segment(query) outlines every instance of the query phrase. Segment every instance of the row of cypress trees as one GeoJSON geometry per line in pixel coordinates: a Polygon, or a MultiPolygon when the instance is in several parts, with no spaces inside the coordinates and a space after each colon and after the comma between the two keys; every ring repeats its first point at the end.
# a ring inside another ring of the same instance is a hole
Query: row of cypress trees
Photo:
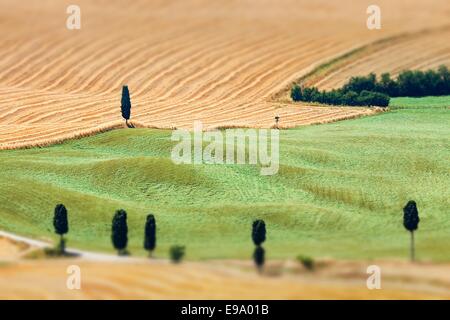
{"type": "MultiPolygon", "coordinates": [[[[119,255],[127,255],[128,234],[127,215],[126,211],[122,209],[116,211],[112,221],[111,239],[114,247],[118,252],[119,255]]],[[[59,204],[55,206],[53,222],[55,233],[61,237],[57,249],[60,254],[65,254],[65,242],[64,235],[68,233],[69,229],[67,210],[63,204],[59,204]]],[[[147,214],[144,232],[144,239],[143,248],[149,252],[149,256],[152,257],[153,252],[156,247],[156,221],[153,214],[147,214]]]]}
{"type": "MultiPolygon", "coordinates": [[[[266,239],[266,226],[264,220],[255,220],[252,225],[252,239],[256,247],[253,254],[253,259],[256,266],[259,272],[261,273],[265,262],[265,250],[262,246],[262,244],[266,239]]],[[[419,215],[417,207],[416,202],[412,200],[409,200],[403,209],[403,224],[405,229],[409,231],[411,236],[410,245],[410,258],[413,263],[415,260],[415,253],[414,232],[418,229],[418,225],[420,221],[419,215]]]]}
{"type": "MultiPolygon", "coordinates": [[[[121,209],[115,212],[112,223],[112,233],[111,237],[114,248],[117,250],[119,255],[127,255],[128,233],[127,218],[127,214],[125,210],[121,209]]],[[[265,260],[265,251],[262,245],[266,238],[266,225],[263,219],[253,220],[251,238],[256,247],[253,254],[253,259],[257,268],[261,273],[265,260]]],[[[415,261],[414,233],[418,228],[420,220],[416,202],[411,200],[407,203],[403,209],[403,225],[411,234],[411,240],[410,253],[411,261],[415,261]]],[[[59,204],[55,207],[53,222],[56,234],[60,235],[60,240],[58,248],[62,255],[65,251],[65,240],[63,236],[69,231],[67,212],[66,208],[63,204],[59,204]]],[[[149,214],[146,218],[144,233],[144,249],[148,251],[151,258],[156,245],[156,222],[153,214],[149,214]]],[[[170,251],[174,261],[179,262],[184,254],[184,247],[178,246],[173,246],[170,251]]]]}

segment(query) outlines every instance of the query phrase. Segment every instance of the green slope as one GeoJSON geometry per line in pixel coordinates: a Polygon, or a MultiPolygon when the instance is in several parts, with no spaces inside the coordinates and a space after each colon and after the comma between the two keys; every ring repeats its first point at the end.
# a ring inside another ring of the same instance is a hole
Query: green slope
{"type": "Polygon", "coordinates": [[[280,172],[273,176],[260,176],[256,166],[220,165],[174,165],[169,158],[174,143],[170,140],[171,132],[162,130],[134,129],[119,130],[46,148],[0,152],[0,229],[41,238],[55,238],[52,228],[53,207],[62,201],[69,210],[70,228],[68,245],[97,250],[112,251],[110,237],[110,223],[115,210],[123,207],[128,213],[131,254],[144,254],[142,246],[145,215],[150,212],[156,215],[158,230],[157,256],[167,256],[168,247],[173,244],[187,245],[187,259],[222,258],[249,258],[253,248],[250,238],[251,221],[256,218],[266,219],[268,234],[266,244],[267,258],[294,257],[300,253],[318,257],[353,258],[408,257],[409,234],[402,227],[402,207],[410,199],[416,200],[422,218],[416,238],[418,259],[450,260],[450,113],[448,97],[437,103],[434,99],[432,108],[420,107],[429,103],[426,98],[409,101],[393,99],[392,104],[401,108],[371,117],[280,131],[280,172]]]}

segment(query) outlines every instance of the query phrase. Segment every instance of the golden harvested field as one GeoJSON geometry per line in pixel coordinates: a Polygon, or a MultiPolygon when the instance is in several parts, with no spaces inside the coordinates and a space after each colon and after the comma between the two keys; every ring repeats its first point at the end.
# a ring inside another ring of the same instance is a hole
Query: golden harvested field
{"type": "MultiPolygon", "coordinates": [[[[56,261],[20,261],[0,266],[0,299],[432,299],[449,299],[450,280],[448,273],[448,265],[412,265],[401,262],[380,262],[383,274],[380,290],[368,290],[366,286],[367,275],[365,271],[369,263],[359,262],[335,262],[323,269],[312,273],[293,268],[288,272],[260,276],[254,271],[250,262],[236,267],[233,263],[203,262],[199,263],[187,262],[180,265],[175,265],[164,262],[90,262],[64,259],[56,261]],[[66,288],[67,268],[71,265],[78,265],[81,270],[81,290],[70,290],[66,288]]],[[[269,270],[277,270],[288,264],[279,262],[277,266],[268,266],[269,270]]]]}
{"type": "Polygon", "coordinates": [[[135,1],[77,0],[81,10],[81,30],[66,30],[66,8],[72,1],[48,0],[0,0],[0,27],[3,35],[0,44],[0,148],[10,148],[55,142],[59,140],[100,131],[119,125],[121,118],[119,110],[122,84],[129,84],[133,106],[131,118],[146,126],[169,127],[191,127],[194,120],[202,120],[206,127],[225,126],[244,126],[267,127],[273,125],[273,116],[278,113],[283,127],[343,119],[374,112],[367,109],[301,107],[273,101],[271,97],[291,82],[321,63],[346,52],[378,40],[407,32],[412,34],[406,39],[400,38],[383,51],[357,61],[343,72],[324,81],[323,86],[334,86],[352,73],[385,70],[398,71],[402,66],[422,68],[448,62],[448,29],[441,29],[449,22],[450,4],[447,0],[423,1],[377,1],[382,9],[382,30],[369,31],[366,27],[368,1],[245,0],[135,1]],[[435,30],[428,36],[421,33],[423,29],[435,30]]]}
{"type": "Polygon", "coordinates": [[[118,258],[114,256],[92,254],[88,257],[65,259],[29,259],[33,256],[38,258],[41,249],[23,242],[0,237],[0,300],[5,299],[450,299],[450,282],[449,265],[423,262],[412,264],[408,262],[391,260],[369,261],[349,261],[321,260],[316,262],[316,269],[312,272],[306,270],[297,262],[290,260],[274,260],[268,262],[262,275],[257,274],[251,261],[235,260],[190,262],[174,265],[165,260],[140,258],[118,258]],[[381,270],[381,290],[368,290],[366,284],[368,276],[366,270],[369,265],[378,265],[381,270]],[[68,267],[75,265],[81,268],[81,290],[72,290],[67,289],[68,267]]]}
{"type": "Polygon", "coordinates": [[[450,42],[443,39],[450,39],[450,25],[440,28],[428,29],[418,33],[406,34],[398,38],[389,39],[384,42],[376,43],[363,49],[361,52],[356,53],[341,63],[336,69],[332,70],[315,81],[308,83],[327,90],[340,87],[352,76],[364,75],[373,72],[379,75],[386,71],[396,75],[403,70],[410,69],[418,69],[423,70],[436,69],[441,65],[445,65],[450,66],[450,42]]]}

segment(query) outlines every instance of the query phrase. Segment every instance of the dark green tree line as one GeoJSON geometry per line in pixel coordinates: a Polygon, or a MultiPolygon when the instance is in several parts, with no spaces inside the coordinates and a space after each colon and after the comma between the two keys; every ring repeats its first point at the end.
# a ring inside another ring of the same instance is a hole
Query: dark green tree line
{"type": "Polygon", "coordinates": [[[393,79],[389,73],[382,73],[379,79],[374,73],[365,76],[361,76],[353,77],[345,84],[341,88],[328,91],[321,91],[314,87],[309,88],[307,87],[303,88],[295,84],[291,90],[291,97],[293,101],[297,101],[314,102],[333,105],[366,106],[376,106],[385,107],[389,105],[390,97],[397,97],[401,96],[418,97],[429,96],[450,95],[450,70],[444,65],[435,70],[422,71],[420,70],[406,70],[401,72],[396,79],[393,79]]]}

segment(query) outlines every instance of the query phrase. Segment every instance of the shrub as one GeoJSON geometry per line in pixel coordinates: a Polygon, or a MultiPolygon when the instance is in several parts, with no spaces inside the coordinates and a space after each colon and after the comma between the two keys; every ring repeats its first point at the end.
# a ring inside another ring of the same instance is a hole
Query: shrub
{"type": "Polygon", "coordinates": [[[357,104],[357,102],[358,94],[354,91],[349,91],[342,94],[341,99],[343,105],[354,106],[358,105],[357,104]]]}
{"type": "Polygon", "coordinates": [[[382,93],[363,90],[357,97],[356,100],[359,106],[374,106],[387,107],[389,104],[390,97],[382,93]]]}
{"type": "Polygon", "coordinates": [[[310,271],[314,270],[315,266],[315,262],[314,262],[313,258],[309,257],[310,256],[299,255],[297,258],[297,259],[306,269],[310,271]]]}
{"type": "Polygon", "coordinates": [[[170,255],[170,258],[173,263],[180,263],[182,260],[184,256],[185,252],[185,248],[184,246],[174,245],[175,246],[171,246],[169,251],[170,255]]]}
{"type": "Polygon", "coordinates": [[[389,73],[383,73],[379,82],[376,84],[375,91],[386,94],[387,95],[391,97],[393,97],[398,96],[399,92],[398,84],[395,80],[391,79],[391,77],[389,73]]]}
{"type": "Polygon", "coordinates": [[[301,101],[313,102],[316,97],[317,97],[318,93],[318,89],[314,87],[310,88],[303,88],[302,95],[303,93],[303,100],[301,101]]]}
{"type": "Polygon", "coordinates": [[[374,91],[376,84],[377,80],[376,79],[376,74],[372,73],[366,76],[354,77],[353,77],[342,88],[344,92],[353,91],[357,93],[359,93],[365,90],[368,91],[374,91]]]}

